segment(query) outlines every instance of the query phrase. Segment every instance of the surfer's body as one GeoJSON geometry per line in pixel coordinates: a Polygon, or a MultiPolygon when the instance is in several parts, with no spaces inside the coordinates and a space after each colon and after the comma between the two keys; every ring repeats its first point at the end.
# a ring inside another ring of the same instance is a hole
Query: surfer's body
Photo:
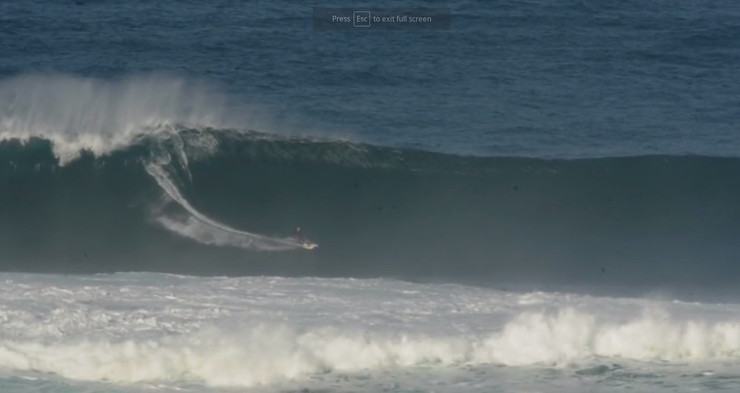
{"type": "Polygon", "coordinates": [[[295,227],[293,236],[299,241],[303,243],[307,242],[307,239],[304,234],[300,226],[297,226],[295,227]]]}
{"type": "Polygon", "coordinates": [[[317,247],[318,247],[318,245],[308,240],[304,233],[303,232],[300,226],[296,226],[294,230],[293,236],[297,241],[301,243],[301,246],[306,249],[311,250],[317,247]]]}

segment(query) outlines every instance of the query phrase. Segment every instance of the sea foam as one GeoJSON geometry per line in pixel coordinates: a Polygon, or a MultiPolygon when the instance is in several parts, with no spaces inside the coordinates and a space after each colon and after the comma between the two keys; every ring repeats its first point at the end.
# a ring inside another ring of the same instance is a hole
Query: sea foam
{"type": "MultiPolygon", "coordinates": [[[[738,305],[710,305],[541,293],[532,301],[532,293],[511,293],[458,286],[406,283],[384,280],[297,279],[249,278],[244,279],[188,278],[144,274],[74,279],[46,295],[39,280],[14,277],[3,295],[6,301],[0,318],[16,317],[15,328],[0,329],[0,368],[6,372],[48,372],[73,380],[123,383],[201,384],[211,386],[268,386],[330,374],[413,373],[423,369],[494,368],[498,366],[567,368],[597,365],[606,360],[613,363],[639,362],[648,367],[687,364],[700,368],[719,360],[733,364],[740,358],[740,321],[736,320],[738,305]],[[13,307],[32,311],[14,315],[13,307]],[[44,309],[55,309],[52,317],[44,309]]],[[[48,276],[43,279],[48,288],[49,281],[65,282],[63,277],[48,276]]]]}

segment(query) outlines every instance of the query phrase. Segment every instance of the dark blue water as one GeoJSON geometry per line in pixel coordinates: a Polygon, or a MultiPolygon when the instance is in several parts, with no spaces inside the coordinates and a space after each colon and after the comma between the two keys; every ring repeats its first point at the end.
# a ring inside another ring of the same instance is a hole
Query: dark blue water
{"type": "MultiPolygon", "coordinates": [[[[62,73],[108,81],[149,72],[174,73],[188,81],[202,81],[231,97],[233,103],[250,107],[250,127],[269,132],[336,136],[382,144],[464,154],[554,157],[584,157],[655,154],[737,155],[740,148],[737,126],[740,115],[740,3],[726,0],[718,1],[505,1],[403,2],[403,6],[451,6],[452,28],[446,31],[312,31],[312,7],[346,7],[352,4],[335,1],[300,4],[288,1],[256,2],[234,1],[4,1],[0,5],[0,79],[31,73],[62,73]]],[[[371,6],[399,6],[388,2],[371,6]]]]}

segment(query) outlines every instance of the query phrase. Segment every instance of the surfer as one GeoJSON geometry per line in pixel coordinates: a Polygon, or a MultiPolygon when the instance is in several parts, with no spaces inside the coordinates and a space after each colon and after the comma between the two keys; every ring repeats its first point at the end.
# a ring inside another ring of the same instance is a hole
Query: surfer
{"type": "Polygon", "coordinates": [[[302,230],[300,226],[296,226],[295,230],[294,231],[294,237],[299,241],[303,243],[307,243],[307,239],[302,230]]]}
{"type": "Polygon", "coordinates": [[[296,226],[294,230],[293,237],[299,242],[301,247],[308,250],[312,250],[318,247],[318,245],[308,240],[304,234],[300,226],[296,226]]]}

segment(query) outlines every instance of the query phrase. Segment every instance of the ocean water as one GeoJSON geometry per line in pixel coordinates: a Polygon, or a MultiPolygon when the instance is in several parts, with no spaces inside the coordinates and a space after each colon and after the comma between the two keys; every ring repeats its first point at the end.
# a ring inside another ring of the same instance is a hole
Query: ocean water
{"type": "Polygon", "coordinates": [[[509,392],[734,391],[740,389],[740,242],[740,131],[740,6],[736,2],[656,1],[478,1],[381,3],[371,6],[450,7],[450,30],[313,30],[313,7],[349,7],[345,2],[202,2],[24,1],[0,1],[0,283],[0,392],[509,392]],[[319,248],[309,251],[291,233],[297,224],[319,248]]]}

